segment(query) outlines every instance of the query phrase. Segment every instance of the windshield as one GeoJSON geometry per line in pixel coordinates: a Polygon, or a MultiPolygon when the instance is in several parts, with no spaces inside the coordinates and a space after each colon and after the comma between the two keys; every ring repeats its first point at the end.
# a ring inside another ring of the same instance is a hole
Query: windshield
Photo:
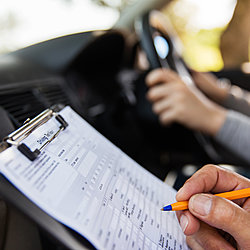
{"type": "MultiPolygon", "coordinates": [[[[185,61],[189,66],[198,71],[218,71],[223,69],[225,61],[222,57],[223,52],[229,55],[234,48],[232,43],[228,43],[230,37],[222,37],[225,35],[226,29],[230,28],[229,24],[233,16],[237,2],[236,0],[174,0],[161,11],[169,17],[180,39],[183,46],[182,55],[185,61]],[[231,44],[233,46],[227,51],[225,51],[227,44],[231,44]]],[[[242,33],[248,34],[241,25],[242,22],[234,19],[233,28],[236,29],[242,29],[242,33]]],[[[241,10],[239,15],[243,15],[241,10]]],[[[234,57],[232,60],[235,61],[234,57]]]]}
{"type": "Polygon", "coordinates": [[[101,4],[99,3],[103,1],[91,0],[35,0],[1,0],[0,17],[0,53],[5,53],[45,40],[62,35],[90,30],[105,29],[112,27],[119,17],[120,13],[117,7],[119,1],[114,1],[116,6],[109,7],[105,5],[106,1],[101,4]]]}

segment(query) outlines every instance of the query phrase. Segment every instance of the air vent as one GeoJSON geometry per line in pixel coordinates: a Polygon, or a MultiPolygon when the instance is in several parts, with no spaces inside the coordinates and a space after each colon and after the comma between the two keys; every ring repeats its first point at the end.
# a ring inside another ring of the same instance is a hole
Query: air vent
{"type": "Polygon", "coordinates": [[[0,88],[0,104],[9,114],[16,125],[19,126],[28,118],[32,118],[38,114],[45,109],[55,104],[60,103],[65,105],[70,104],[69,98],[63,88],[63,84],[58,79],[50,80],[37,81],[33,83],[24,84],[20,83],[15,85],[15,87],[9,88],[7,85],[5,89],[0,88]]]}
{"type": "Polygon", "coordinates": [[[44,109],[45,107],[34,95],[32,91],[27,91],[19,92],[13,91],[13,93],[4,95],[0,94],[0,104],[11,116],[13,120],[17,125],[21,125],[28,117],[33,117],[44,109]]]}
{"type": "Polygon", "coordinates": [[[64,91],[61,87],[61,86],[56,85],[58,86],[48,86],[40,87],[39,89],[40,93],[44,98],[49,106],[50,106],[57,103],[61,103],[66,105],[69,104],[69,99],[64,91]]]}

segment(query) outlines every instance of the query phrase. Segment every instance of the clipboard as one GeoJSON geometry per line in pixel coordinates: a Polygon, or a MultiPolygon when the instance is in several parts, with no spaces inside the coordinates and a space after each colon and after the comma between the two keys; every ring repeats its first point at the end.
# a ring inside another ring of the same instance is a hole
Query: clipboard
{"type": "MultiPolygon", "coordinates": [[[[30,161],[34,161],[45,147],[57,137],[61,132],[67,128],[68,124],[62,116],[57,113],[63,109],[64,105],[58,104],[44,111],[31,120],[29,118],[20,128],[6,136],[0,144],[0,153],[12,146],[16,146],[19,151],[27,157],[30,161]],[[60,124],[55,134],[39,148],[33,151],[24,143],[22,143],[22,140],[32,133],[36,129],[52,118],[53,116],[60,124]]],[[[52,239],[55,244],[59,246],[59,249],[77,249],[82,250],[91,249],[95,249],[91,243],[86,239],[71,229],[62,224],[53,218],[31,201],[11,184],[1,173],[0,176],[0,195],[7,203],[16,208],[22,213],[36,223],[38,227],[46,233],[49,239],[52,239]]]]}
{"type": "Polygon", "coordinates": [[[176,191],[146,170],[102,135],[73,110],[68,106],[61,110],[56,108],[46,110],[32,120],[25,123],[22,127],[5,138],[2,145],[3,151],[0,156],[1,172],[15,187],[5,189],[0,184],[0,192],[3,191],[6,198],[35,221],[53,237],[68,249],[84,249],[88,248],[107,249],[118,249],[122,246],[127,249],[140,248],[157,249],[159,245],[164,247],[166,243],[173,248],[186,250],[188,247],[185,242],[185,237],[174,214],[160,212],[159,208],[165,203],[172,203],[175,198],[176,191]],[[18,197],[21,192],[31,201],[18,197]],[[25,143],[24,151],[17,148],[25,143]],[[170,222],[171,227],[164,227],[170,222]],[[58,133],[62,134],[56,139],[58,133]],[[49,147],[43,150],[48,144],[49,147]],[[12,193],[14,189],[16,194],[12,193]]]}

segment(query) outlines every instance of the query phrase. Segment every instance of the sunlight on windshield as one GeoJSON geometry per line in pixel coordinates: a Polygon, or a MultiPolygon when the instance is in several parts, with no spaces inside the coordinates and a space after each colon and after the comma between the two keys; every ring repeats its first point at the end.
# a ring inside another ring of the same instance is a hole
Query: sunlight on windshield
{"type": "Polygon", "coordinates": [[[196,70],[203,71],[212,70],[217,71],[223,69],[223,62],[219,47],[220,45],[220,37],[222,33],[226,28],[233,15],[236,3],[236,0],[174,0],[164,11],[171,19],[182,41],[184,49],[183,50],[183,55],[187,63],[196,70]]]}
{"type": "Polygon", "coordinates": [[[182,16],[187,16],[189,11],[189,17],[186,24],[186,28],[189,30],[207,29],[211,29],[219,27],[224,27],[229,22],[232,17],[235,5],[236,5],[236,0],[181,0],[175,5],[174,9],[177,15],[182,16]]]}
{"type": "Polygon", "coordinates": [[[30,0],[1,0],[0,17],[0,53],[3,53],[15,50],[22,47],[58,36],[78,32],[89,30],[104,29],[108,29],[116,22],[119,17],[119,12],[114,9],[97,5],[92,0],[42,0],[38,1],[30,0]]]}

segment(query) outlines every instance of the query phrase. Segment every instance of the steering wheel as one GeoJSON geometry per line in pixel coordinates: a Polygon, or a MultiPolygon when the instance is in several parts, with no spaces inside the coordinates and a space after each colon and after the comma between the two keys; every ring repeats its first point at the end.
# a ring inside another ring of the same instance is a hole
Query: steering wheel
{"type": "MultiPolygon", "coordinates": [[[[169,68],[177,72],[185,83],[189,85],[194,84],[191,76],[185,64],[180,55],[180,49],[178,46],[178,39],[176,42],[176,37],[172,28],[166,17],[157,11],[152,11],[139,18],[136,23],[135,28],[137,33],[140,38],[141,42],[141,46],[146,54],[151,67],[151,69],[162,68],[169,68]]],[[[215,148],[211,138],[199,132],[193,132],[195,137],[200,145],[201,145],[209,157],[216,163],[221,162],[222,158],[217,152],[215,148]]]]}

